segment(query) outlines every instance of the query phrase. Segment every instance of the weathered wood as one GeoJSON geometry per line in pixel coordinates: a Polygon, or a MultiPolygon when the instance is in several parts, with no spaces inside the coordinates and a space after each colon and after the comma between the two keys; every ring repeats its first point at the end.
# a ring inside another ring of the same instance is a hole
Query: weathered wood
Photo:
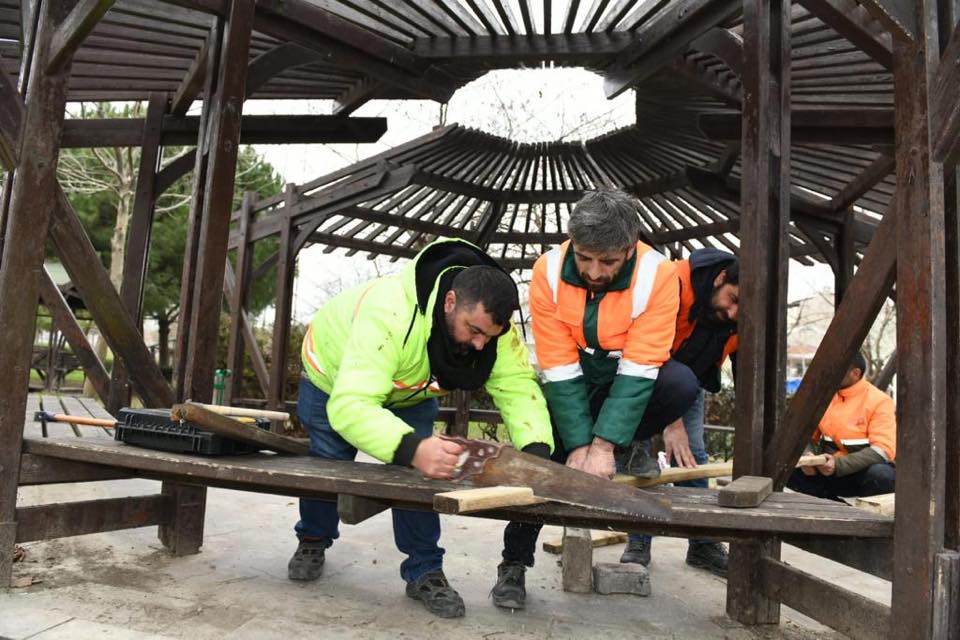
{"type": "Polygon", "coordinates": [[[253,255],[249,240],[250,224],[254,215],[253,204],[256,198],[255,192],[244,192],[238,231],[240,238],[237,245],[236,256],[235,282],[232,286],[232,293],[226,294],[228,274],[231,270],[231,265],[226,265],[224,285],[225,294],[229,307],[230,318],[226,365],[231,374],[224,398],[225,404],[231,404],[233,396],[239,395],[243,376],[239,373],[244,370],[244,344],[241,332],[241,315],[245,310],[247,293],[249,289],[253,255]]]}
{"type": "Polygon", "coordinates": [[[894,37],[902,41],[910,41],[922,38],[922,33],[918,30],[921,25],[918,16],[913,12],[916,4],[913,0],[857,0],[861,5],[890,31],[894,37]]]}
{"type": "Polygon", "coordinates": [[[41,300],[50,313],[56,327],[66,338],[82,367],[87,378],[100,398],[106,400],[109,390],[110,380],[103,364],[87,339],[86,336],[45,266],[39,276],[39,292],[41,300]]]}
{"type": "Polygon", "coordinates": [[[645,478],[624,474],[617,474],[613,480],[639,487],[648,487],[677,482],[682,482],[690,480],[712,478],[730,475],[733,473],[733,461],[706,463],[693,468],[671,467],[662,470],[657,478],[645,478]]]}
{"type": "Polygon", "coordinates": [[[202,90],[206,77],[211,39],[216,37],[215,31],[211,30],[210,36],[205,40],[172,98],[169,111],[171,115],[184,116],[193,102],[202,90]]]}
{"type": "Polygon", "coordinates": [[[21,138],[21,131],[24,115],[24,104],[21,95],[5,73],[0,75],[0,163],[5,169],[13,171],[19,162],[21,138]]]}
{"type": "Polygon", "coordinates": [[[885,215],[874,236],[854,277],[822,340],[803,380],[787,407],[781,427],[776,436],[767,446],[765,456],[767,467],[777,489],[784,486],[812,432],[836,391],[854,355],[861,345],[893,284],[897,260],[896,227],[900,212],[892,208],[885,215]]]}
{"type": "Polygon", "coordinates": [[[18,470],[33,343],[36,325],[36,308],[38,297],[38,275],[42,266],[50,214],[55,205],[57,182],[58,140],[63,121],[69,75],[69,65],[59,74],[45,74],[53,31],[66,14],[70,4],[61,0],[48,0],[42,7],[33,51],[25,54],[33,59],[26,91],[20,163],[13,175],[4,237],[17,240],[4,243],[0,279],[0,326],[3,336],[3,347],[0,351],[0,369],[7,378],[0,388],[0,585],[8,585],[12,570],[12,556],[17,487],[18,470]]]}
{"type": "Polygon", "coordinates": [[[173,556],[180,556],[198,553],[202,544],[203,538],[206,495],[206,487],[164,481],[161,488],[162,495],[167,501],[168,517],[159,525],[158,538],[173,556]]]}
{"type": "Polygon", "coordinates": [[[337,497],[337,510],[340,521],[345,524],[354,525],[364,521],[382,512],[390,507],[386,504],[382,502],[358,496],[346,494],[339,494],[337,497]]]}
{"type": "Polygon", "coordinates": [[[960,21],[955,26],[943,55],[935,77],[932,81],[930,101],[931,109],[929,114],[933,144],[933,160],[944,163],[948,167],[960,160],[960,100],[957,95],[960,84],[960,21]]]}
{"type": "Polygon", "coordinates": [[[891,493],[855,498],[855,505],[856,507],[889,516],[895,516],[895,494],[891,493]]]}
{"type": "Polygon", "coordinates": [[[260,429],[254,426],[248,425],[211,411],[198,404],[189,402],[173,406],[170,418],[184,420],[199,425],[208,430],[227,437],[256,445],[269,450],[300,455],[306,455],[309,451],[309,447],[305,442],[260,429]]]}
{"type": "MultiPolygon", "coordinates": [[[[270,377],[267,399],[268,405],[274,408],[283,408],[287,375],[287,365],[290,337],[290,327],[292,319],[293,291],[296,265],[296,256],[293,244],[293,225],[291,219],[287,214],[283,221],[279,241],[279,251],[275,293],[276,297],[272,338],[272,351],[270,377]]],[[[291,208],[297,199],[295,185],[287,184],[285,188],[286,208],[291,208]]],[[[274,429],[282,431],[282,424],[274,423],[274,429]]]]}
{"type": "MultiPolygon", "coordinates": [[[[765,475],[764,447],[779,430],[784,400],[784,372],[786,368],[786,317],[788,242],[787,229],[790,217],[791,119],[790,0],[745,0],[744,5],[744,55],[741,157],[742,169],[740,283],[741,306],[738,321],[739,342],[735,418],[734,478],[744,475],[765,475]]],[[[762,581],[761,561],[765,557],[779,558],[779,542],[759,541],[749,544],[731,544],[726,609],[729,616],[745,624],[779,623],[780,609],[778,601],[760,592],[762,581]]]]}
{"type": "Polygon", "coordinates": [[[843,588],[772,558],[764,558],[762,562],[762,588],[768,596],[843,633],[856,640],[888,639],[891,614],[890,607],[843,588]]]}
{"type": "Polygon", "coordinates": [[[130,472],[97,464],[64,460],[29,454],[23,454],[20,461],[19,486],[61,483],[87,482],[127,478],[132,477],[130,472]]]}
{"type": "Polygon", "coordinates": [[[455,414],[453,419],[448,426],[448,434],[452,436],[464,437],[469,437],[469,416],[471,397],[470,392],[459,390],[452,393],[455,410],[455,414]]]}
{"type": "Polygon", "coordinates": [[[933,620],[932,626],[934,637],[949,640],[957,640],[960,636],[960,553],[953,551],[945,551],[937,554],[935,561],[934,583],[932,592],[933,620]]]}
{"type": "Polygon", "coordinates": [[[563,537],[562,562],[562,587],[564,591],[578,593],[590,593],[593,589],[593,578],[592,574],[593,560],[593,548],[590,530],[570,527],[565,527],[563,537]]]}
{"type": "MultiPolygon", "coordinates": [[[[834,144],[892,144],[894,139],[894,112],[888,108],[837,109],[801,108],[791,113],[792,124],[791,137],[796,142],[834,144]]],[[[738,114],[724,112],[708,113],[697,116],[698,128],[708,139],[722,141],[737,140],[742,137],[742,121],[738,114]]]]}
{"type": "Polygon", "coordinates": [[[740,10],[742,2],[736,0],[678,0],[667,5],[634,33],[634,43],[625,48],[618,56],[615,63],[605,70],[604,90],[608,98],[615,97],[636,83],[650,76],[685,49],[688,44],[702,34],[733,16],[740,10]]]}
{"type": "Polygon", "coordinates": [[[830,207],[835,211],[841,211],[856,203],[859,199],[894,170],[895,166],[895,160],[892,155],[883,154],[865,168],[861,174],[847,185],[830,200],[830,207]]]}
{"type": "Polygon", "coordinates": [[[725,507],[738,508],[744,508],[755,507],[762,503],[772,492],[773,484],[770,478],[755,476],[740,476],[729,484],[719,489],[718,494],[718,504],[725,507]]]}
{"type": "Polygon", "coordinates": [[[215,369],[227,243],[239,146],[240,122],[245,91],[246,65],[234,61],[248,59],[255,6],[253,0],[233,0],[226,21],[223,49],[211,122],[213,127],[210,133],[210,158],[204,183],[203,204],[197,248],[196,278],[193,289],[193,300],[188,317],[181,317],[181,324],[189,322],[189,348],[185,350],[184,390],[188,397],[206,403],[212,399],[213,374],[215,369]]]}
{"type": "Polygon", "coordinates": [[[144,344],[136,324],[122,302],[99,258],[83,226],[59,185],[54,185],[56,199],[52,206],[52,218],[49,233],[55,249],[68,273],[86,303],[88,310],[113,352],[123,358],[131,374],[134,387],[147,406],[170,406],[173,402],[173,393],[152,355],[144,344]]]}
{"type": "Polygon", "coordinates": [[[17,509],[17,542],[27,542],[156,525],[165,523],[170,517],[170,499],[162,494],[132,497],[82,501],[23,507],[17,509]]]}
{"type": "Polygon", "coordinates": [[[935,556],[942,548],[944,538],[946,402],[947,396],[945,326],[945,225],[943,167],[931,160],[930,135],[931,80],[939,59],[935,1],[925,0],[909,4],[916,28],[914,42],[895,41],[894,55],[895,96],[897,108],[896,138],[897,168],[897,341],[898,363],[897,390],[897,501],[891,637],[934,638],[932,600],[935,556]]]}
{"type": "MultiPolygon", "coordinates": [[[[431,510],[435,493],[462,488],[455,483],[423,479],[415,470],[390,465],[326,460],[312,457],[257,454],[217,459],[138,448],[113,441],[71,437],[24,439],[24,452],[48,457],[97,463],[130,470],[135,475],[152,478],[175,478],[211,486],[330,500],[343,493],[379,500],[406,509],[431,510]]],[[[714,490],[657,486],[647,491],[670,498],[672,508],[670,523],[654,523],[551,502],[543,504],[483,512],[483,517],[627,531],[666,535],[736,539],[768,535],[793,535],[834,537],[891,538],[894,524],[890,518],[802,494],[774,493],[757,509],[733,510],[718,506],[714,490]]]]}
{"type": "MultiPolygon", "coordinates": [[[[593,548],[597,548],[626,543],[628,538],[628,534],[621,532],[598,530],[591,530],[590,533],[593,548]]],[[[562,539],[544,540],[542,543],[542,548],[545,552],[558,555],[562,553],[563,545],[563,540],[562,539]]]]}
{"type": "Polygon", "coordinates": [[[458,514],[514,506],[520,506],[545,502],[547,500],[535,496],[532,489],[528,487],[497,486],[465,489],[435,494],[433,501],[434,509],[440,513],[449,514],[458,514]]]}
{"type": "MultiPolygon", "coordinates": [[[[144,124],[137,180],[132,212],[126,238],[120,295],[123,304],[139,328],[142,324],[142,307],[156,199],[155,191],[156,175],[161,157],[160,141],[162,120],[167,107],[167,94],[152,94],[148,103],[147,114],[144,124]]],[[[111,374],[110,394],[106,404],[109,411],[115,414],[121,407],[130,405],[129,375],[126,362],[116,357],[111,374]]]]}
{"type": "Polygon", "coordinates": [[[79,0],[75,5],[70,13],[57,28],[50,45],[50,52],[47,62],[47,73],[52,74],[57,73],[61,68],[72,56],[100,20],[114,4],[116,0],[79,0]]]}
{"type": "MultiPolygon", "coordinates": [[[[266,397],[269,383],[269,373],[254,332],[252,323],[245,309],[240,308],[238,313],[239,321],[239,330],[249,356],[262,393],[266,397]]],[[[229,300],[233,300],[238,289],[235,283],[232,269],[225,267],[224,288],[224,296],[229,300]]],[[[242,367],[234,370],[235,371],[242,371],[242,367]]],[[[236,308],[231,307],[231,311],[236,308]]]]}
{"type": "Polygon", "coordinates": [[[893,69],[892,39],[887,30],[860,5],[854,0],[798,0],[806,9],[855,45],[887,69],[893,69]]]}
{"type": "Polygon", "coordinates": [[[289,412],[251,408],[199,403],[193,403],[207,411],[221,415],[235,417],[243,417],[264,418],[275,421],[283,422],[291,420],[289,412]]]}
{"type": "Polygon", "coordinates": [[[880,538],[827,538],[808,536],[785,536],[783,542],[828,559],[889,581],[893,574],[893,540],[880,538]]]}

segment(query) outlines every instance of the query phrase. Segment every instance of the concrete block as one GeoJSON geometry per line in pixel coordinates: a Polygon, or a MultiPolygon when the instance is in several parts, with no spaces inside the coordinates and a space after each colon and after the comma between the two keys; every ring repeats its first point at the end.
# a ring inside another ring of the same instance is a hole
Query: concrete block
{"type": "Polygon", "coordinates": [[[563,590],[568,592],[587,593],[592,592],[592,571],[593,545],[590,530],[575,528],[565,528],[563,539],[562,564],[562,578],[563,590]]]}
{"type": "Polygon", "coordinates": [[[651,595],[651,587],[649,570],[642,565],[630,563],[597,563],[593,568],[593,578],[594,590],[601,595],[620,593],[647,596],[651,595]]]}

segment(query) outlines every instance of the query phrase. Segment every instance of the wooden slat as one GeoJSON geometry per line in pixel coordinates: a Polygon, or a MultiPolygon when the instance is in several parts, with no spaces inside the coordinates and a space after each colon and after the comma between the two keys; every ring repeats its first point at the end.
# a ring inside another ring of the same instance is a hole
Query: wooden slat
{"type": "Polygon", "coordinates": [[[100,20],[114,4],[115,0],[79,0],[70,13],[58,27],[51,42],[46,70],[50,75],[58,72],[100,20]]]}
{"type": "Polygon", "coordinates": [[[890,607],[843,588],[772,558],[764,558],[762,564],[762,587],[766,595],[845,634],[855,640],[879,640],[888,638],[891,615],[890,607]]]}
{"type": "Polygon", "coordinates": [[[903,41],[910,41],[918,38],[922,39],[922,35],[918,30],[920,23],[914,12],[916,4],[913,0],[857,0],[863,6],[897,38],[903,41]]]}
{"type": "Polygon", "coordinates": [[[341,523],[353,525],[358,524],[376,515],[389,508],[389,505],[382,502],[358,496],[343,494],[337,495],[337,513],[341,523]]]}
{"type": "MultiPolygon", "coordinates": [[[[622,532],[595,530],[591,530],[590,533],[593,548],[597,548],[626,543],[628,538],[628,534],[622,532]]],[[[561,554],[563,549],[563,543],[562,539],[544,540],[541,545],[543,550],[548,553],[555,554],[561,554]]]]}
{"type": "Polygon", "coordinates": [[[528,487],[499,486],[455,490],[436,494],[433,499],[433,506],[436,511],[447,514],[460,514],[506,507],[519,506],[542,503],[546,500],[535,496],[532,489],[528,487]]]}
{"type": "Polygon", "coordinates": [[[6,170],[13,170],[19,162],[21,129],[24,116],[24,107],[22,98],[6,73],[0,73],[0,162],[6,170]]]}
{"type": "Polygon", "coordinates": [[[17,509],[17,542],[26,542],[156,525],[163,523],[169,518],[170,500],[164,495],[149,495],[123,498],[115,498],[23,507],[17,509]]]}
{"type": "Polygon", "coordinates": [[[942,162],[948,167],[960,160],[960,100],[956,94],[960,85],[960,22],[958,22],[952,33],[931,87],[931,106],[930,117],[933,140],[933,156],[936,161],[942,162]]]}
{"type": "Polygon", "coordinates": [[[861,538],[835,539],[811,537],[786,536],[783,542],[828,559],[889,581],[893,574],[893,540],[877,538],[861,538]]]}
{"type": "Polygon", "coordinates": [[[884,27],[876,20],[859,4],[854,0],[799,0],[806,9],[874,59],[887,69],[893,69],[892,38],[884,27]]]}
{"type": "Polygon", "coordinates": [[[41,399],[41,394],[37,393],[30,393],[27,398],[26,404],[26,408],[23,426],[23,437],[38,438],[47,436],[43,432],[42,423],[34,420],[35,413],[42,410],[41,399]]]}
{"type": "Polygon", "coordinates": [[[19,482],[20,486],[62,483],[86,482],[128,478],[132,477],[130,472],[97,464],[63,460],[28,454],[21,456],[19,482]]]}
{"type": "Polygon", "coordinates": [[[190,402],[173,406],[171,413],[171,418],[184,420],[199,425],[208,430],[221,435],[283,453],[306,455],[309,450],[309,445],[305,442],[263,430],[237,421],[208,410],[197,404],[190,402]]]}
{"type": "Polygon", "coordinates": [[[210,38],[214,36],[211,30],[211,35],[205,40],[203,45],[196,55],[179,86],[174,93],[170,105],[170,114],[181,116],[185,115],[193,102],[201,92],[206,76],[210,44],[210,38]]]}

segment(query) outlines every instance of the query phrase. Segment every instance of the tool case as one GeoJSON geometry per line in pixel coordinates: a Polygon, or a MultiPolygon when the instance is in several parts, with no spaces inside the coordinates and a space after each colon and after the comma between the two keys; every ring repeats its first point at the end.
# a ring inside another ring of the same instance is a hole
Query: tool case
{"type": "MultiPolygon", "coordinates": [[[[114,440],[149,449],[186,453],[193,453],[214,456],[235,455],[259,451],[257,446],[228,438],[205,430],[189,422],[171,421],[169,410],[123,408],[119,412],[114,430],[114,440]]],[[[249,427],[270,430],[270,420],[259,418],[249,427]]]]}

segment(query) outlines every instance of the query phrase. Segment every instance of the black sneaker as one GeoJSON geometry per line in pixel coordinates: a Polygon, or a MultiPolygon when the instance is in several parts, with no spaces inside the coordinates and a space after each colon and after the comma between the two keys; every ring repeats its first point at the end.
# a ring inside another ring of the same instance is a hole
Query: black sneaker
{"type": "Polygon", "coordinates": [[[650,564],[651,558],[651,540],[644,538],[642,539],[630,539],[620,559],[620,563],[631,563],[640,564],[646,567],[650,564]]]}
{"type": "Polygon", "coordinates": [[[442,618],[453,618],[465,616],[465,605],[460,595],[451,587],[441,569],[426,574],[415,580],[406,584],[406,595],[414,599],[422,601],[426,609],[431,613],[442,618]]]}
{"type": "Polygon", "coordinates": [[[297,581],[310,581],[318,579],[322,573],[325,557],[326,543],[319,541],[301,541],[297,549],[288,564],[288,578],[297,581]]]}
{"type": "Polygon", "coordinates": [[[694,567],[704,569],[720,577],[726,578],[728,567],[728,554],[723,544],[716,542],[690,540],[686,560],[687,564],[694,567]]]}
{"type": "Polygon", "coordinates": [[[491,591],[493,602],[498,607],[513,609],[523,609],[525,605],[525,576],[526,566],[520,562],[504,561],[498,567],[498,581],[491,591]]]}
{"type": "Polygon", "coordinates": [[[649,443],[634,442],[628,452],[625,468],[626,473],[640,478],[649,479],[658,479],[661,473],[660,467],[657,461],[649,452],[649,443]]]}

